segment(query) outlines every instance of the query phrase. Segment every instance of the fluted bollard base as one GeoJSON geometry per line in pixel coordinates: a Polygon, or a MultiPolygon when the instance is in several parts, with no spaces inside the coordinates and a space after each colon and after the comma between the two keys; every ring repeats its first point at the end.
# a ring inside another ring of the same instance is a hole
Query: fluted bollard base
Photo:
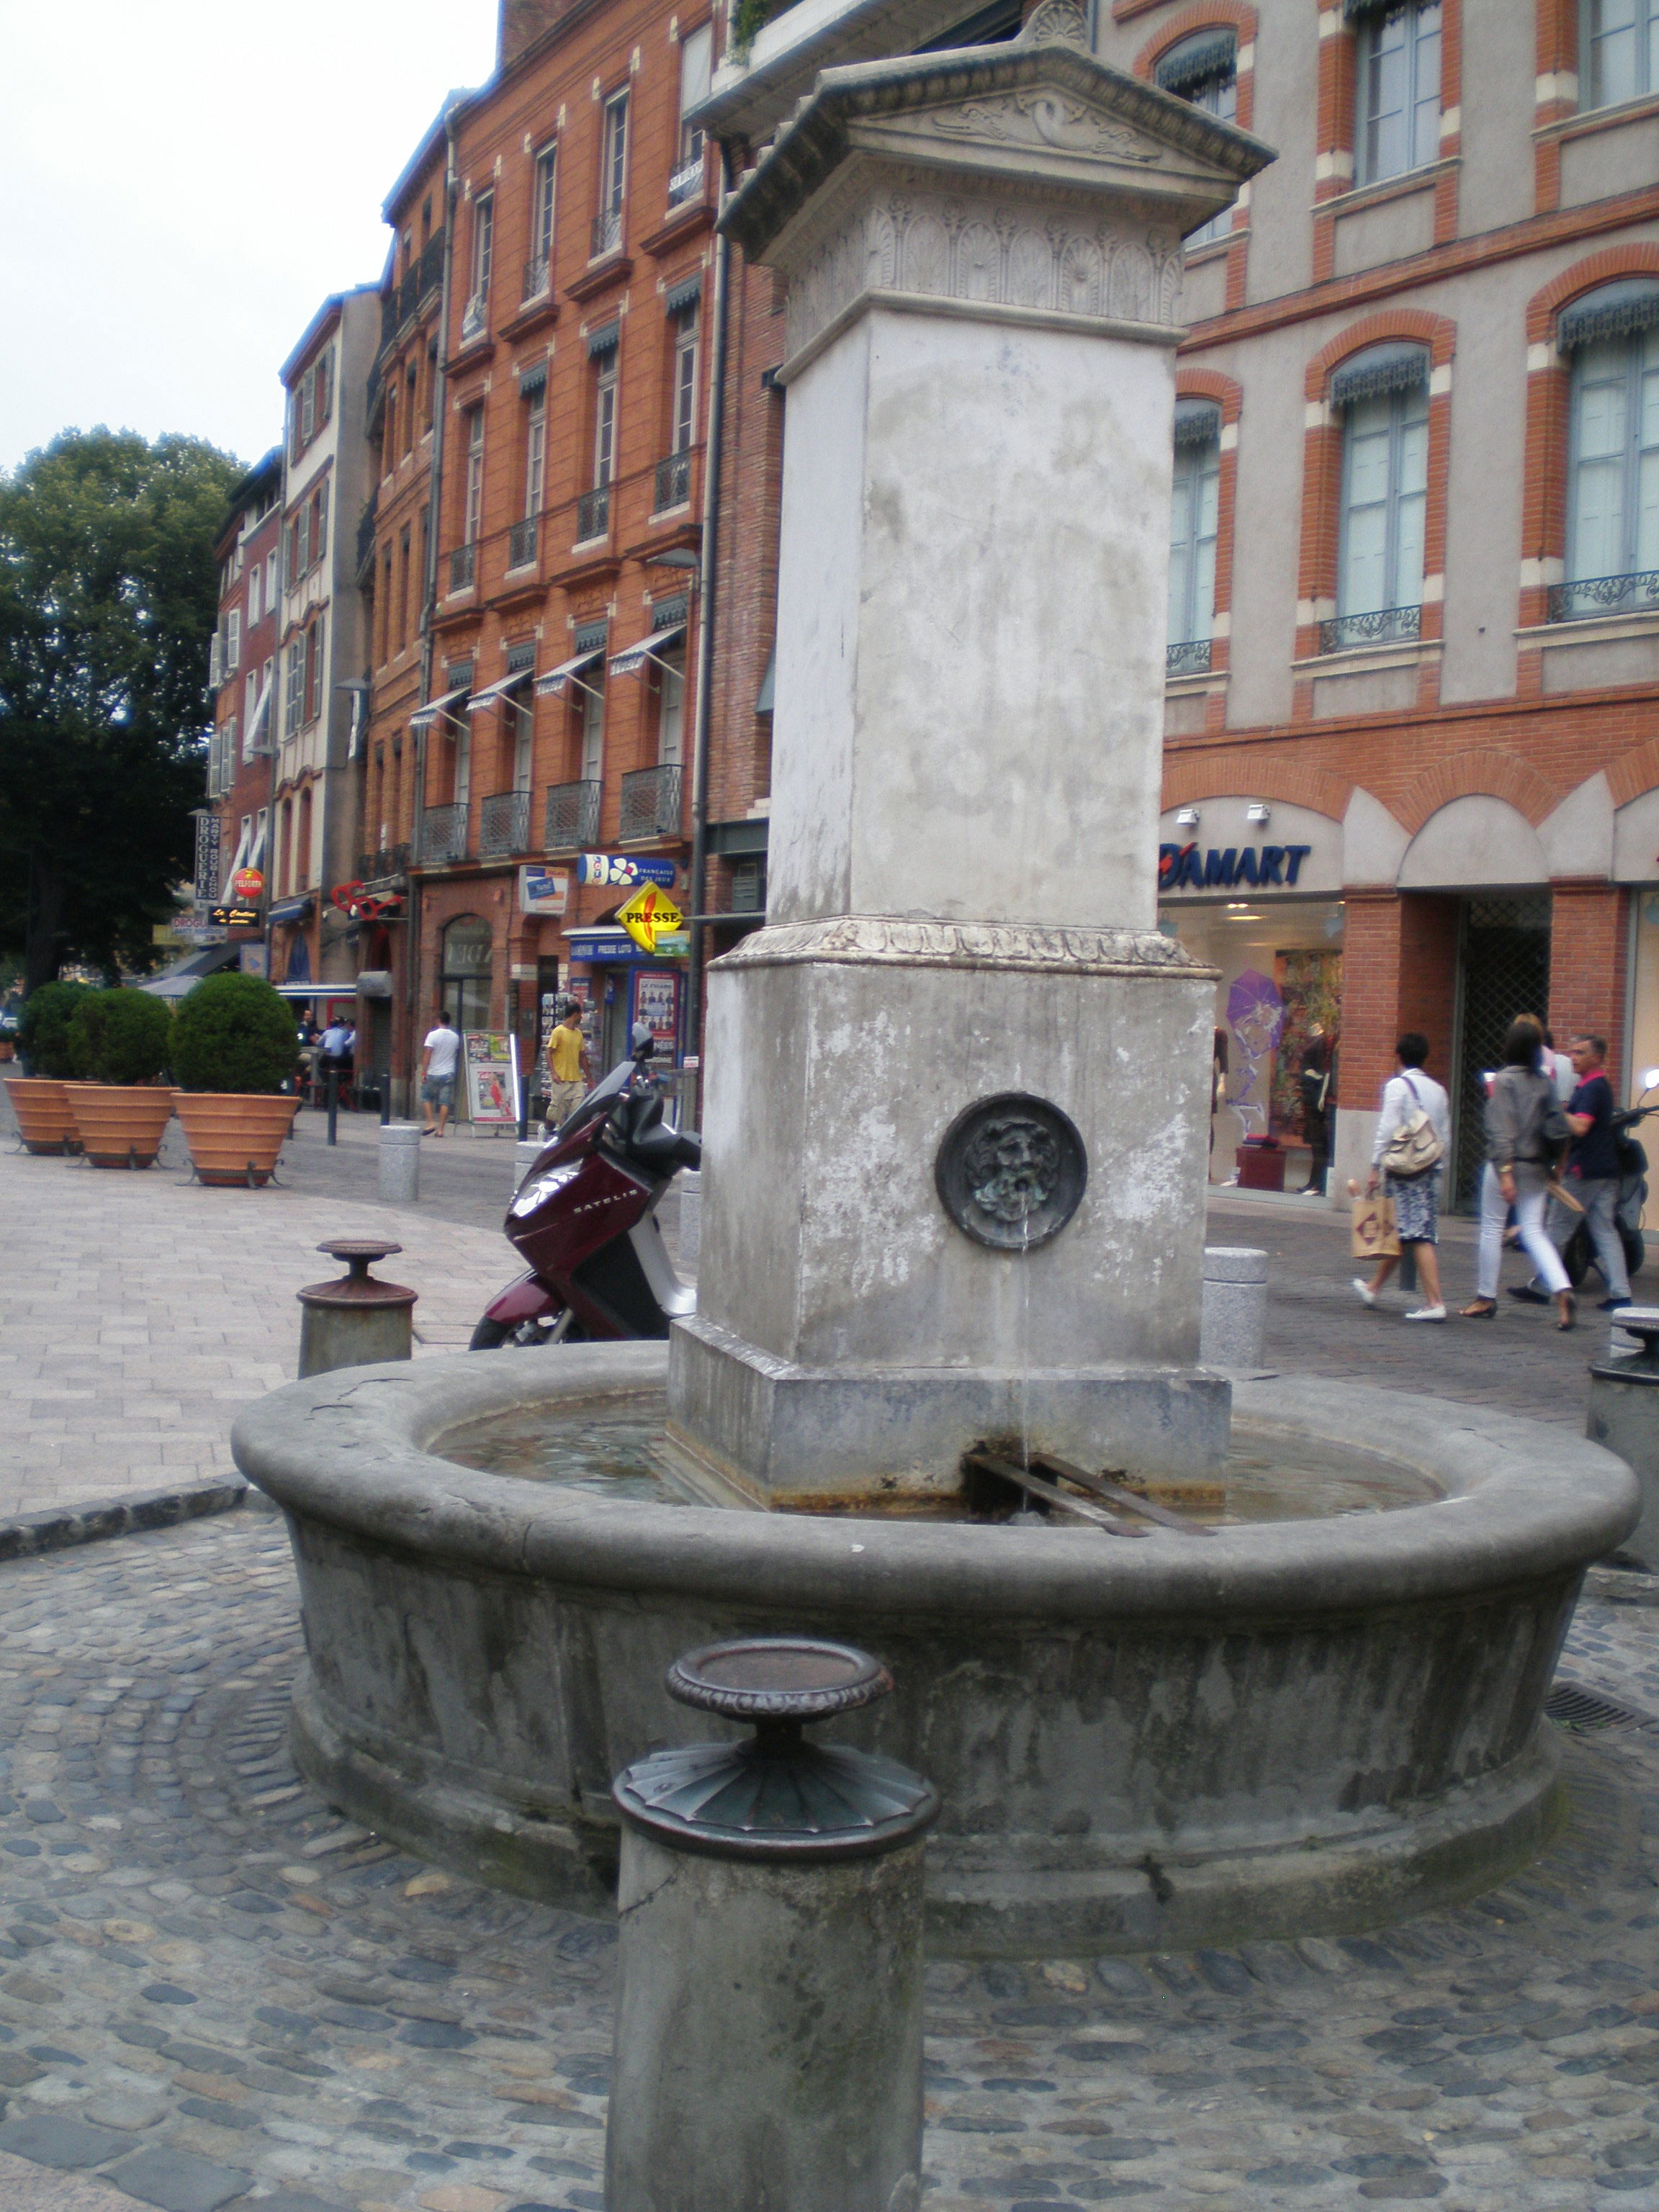
{"type": "Polygon", "coordinates": [[[666,1687],[682,1701],[757,1725],[753,1739],[680,1747],[647,1756],[619,1777],[612,1793],[623,1817],[618,1996],[607,2136],[606,2212],[915,2212],[921,2201],[924,1833],[939,1809],[932,1788],[894,1761],[841,1747],[805,1743],[802,1725],[870,1702],[892,1686],[884,1668],[850,1647],[799,1638],[755,1638],[689,1654],[670,1669],[666,1687]]]}

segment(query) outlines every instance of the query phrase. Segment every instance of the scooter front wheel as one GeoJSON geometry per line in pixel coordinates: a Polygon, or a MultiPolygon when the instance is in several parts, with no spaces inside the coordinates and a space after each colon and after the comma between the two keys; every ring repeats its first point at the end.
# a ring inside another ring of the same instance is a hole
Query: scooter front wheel
{"type": "Polygon", "coordinates": [[[476,1326],[468,1349],[477,1351],[499,1348],[535,1348],[561,1342],[586,1341],[586,1334],[567,1308],[555,1316],[515,1323],[499,1322],[486,1316],[476,1326]]]}

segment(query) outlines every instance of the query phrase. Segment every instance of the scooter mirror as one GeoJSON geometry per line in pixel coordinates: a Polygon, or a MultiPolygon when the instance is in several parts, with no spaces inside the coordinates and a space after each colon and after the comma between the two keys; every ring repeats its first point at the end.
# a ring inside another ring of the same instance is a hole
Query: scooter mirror
{"type": "Polygon", "coordinates": [[[633,1027],[631,1034],[632,1057],[637,1061],[647,1060],[654,1054],[656,1042],[654,1035],[648,1024],[636,1023],[633,1027]]]}

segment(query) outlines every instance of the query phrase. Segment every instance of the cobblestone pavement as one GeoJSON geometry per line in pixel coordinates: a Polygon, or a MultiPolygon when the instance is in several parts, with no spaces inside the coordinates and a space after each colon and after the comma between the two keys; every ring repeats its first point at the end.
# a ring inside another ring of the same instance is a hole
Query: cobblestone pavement
{"type": "MultiPolygon", "coordinates": [[[[174,2212],[399,2209],[399,2212],[599,2212],[613,1938],[607,1924],[473,1888],[340,1821],[293,1772],[286,1749],[287,1697],[301,1644],[282,1522],[246,1509],[222,1518],[0,1568],[0,2200],[10,2212],[114,2212],[134,2199],[174,2212]]],[[[927,2212],[1034,2212],[1050,2206],[1145,2203],[1147,2212],[1245,2212],[1434,2199],[1448,2212],[1547,2212],[1607,2203],[1659,2209],[1659,1721],[1566,1740],[1575,1808],[1571,1829],[1534,1869],[1480,1900],[1367,1937],[1263,1944],[1146,1960],[931,1967],[927,2212]]],[[[1659,1583],[1603,1573],[1575,1629],[1566,1671],[1659,1717],[1659,1583]]]]}

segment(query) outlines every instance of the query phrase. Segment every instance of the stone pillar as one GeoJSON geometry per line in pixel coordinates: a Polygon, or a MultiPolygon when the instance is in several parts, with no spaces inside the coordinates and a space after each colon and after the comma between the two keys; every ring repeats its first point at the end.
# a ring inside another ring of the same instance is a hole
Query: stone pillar
{"type": "Polygon", "coordinates": [[[1194,1472],[1225,1449],[1227,1386],[1196,1375],[1213,978],[1155,927],[1174,382],[1183,233],[1227,203],[1267,150],[1194,107],[1094,61],[1069,0],[1047,0],[1014,44],[830,70],[743,184],[723,220],[745,252],[787,280],[787,387],[768,924],[710,969],[702,1284],[698,1316],[674,1332],[670,1438],[694,1487],[760,1501],[955,1483],[960,1452],[981,1437],[1014,1435],[1088,1462],[1194,1472]]]}
{"type": "Polygon", "coordinates": [[[1220,1370],[1255,1372],[1263,1366],[1268,1259],[1266,1250],[1252,1248],[1208,1247],[1205,1249],[1201,1323],[1201,1355],[1205,1364],[1220,1370]]]}
{"type": "Polygon", "coordinates": [[[382,1125],[378,1136],[378,1193],[381,1201],[394,1205],[415,1204],[419,1199],[420,1140],[422,1125],[414,1121],[390,1121],[382,1125]]]}

